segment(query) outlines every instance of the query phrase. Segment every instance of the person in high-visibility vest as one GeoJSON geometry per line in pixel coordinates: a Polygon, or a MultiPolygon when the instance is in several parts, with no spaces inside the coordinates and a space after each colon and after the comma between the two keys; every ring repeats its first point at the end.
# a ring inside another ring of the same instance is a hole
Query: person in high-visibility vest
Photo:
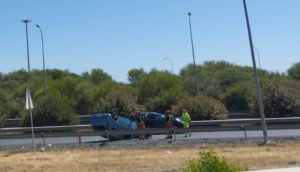
{"type": "MultiPolygon", "coordinates": [[[[138,110],[136,115],[135,118],[135,122],[136,122],[139,129],[145,129],[145,124],[143,120],[141,115],[139,114],[142,113],[138,110]]],[[[144,140],[145,138],[145,134],[140,134],[139,137],[140,140],[144,140]]]]}
{"type": "MultiPolygon", "coordinates": [[[[173,116],[168,109],[166,112],[166,117],[165,121],[166,123],[165,128],[172,128],[173,126],[173,116]]],[[[173,137],[172,138],[173,132],[172,131],[168,133],[167,134],[167,135],[165,139],[172,139],[173,137]]]]}
{"type": "MultiPolygon", "coordinates": [[[[185,128],[189,128],[189,127],[191,120],[190,116],[186,111],[186,109],[182,109],[182,116],[181,117],[183,121],[183,127],[185,128]]],[[[192,134],[188,132],[186,134],[185,132],[185,137],[190,137],[192,134]]]]}

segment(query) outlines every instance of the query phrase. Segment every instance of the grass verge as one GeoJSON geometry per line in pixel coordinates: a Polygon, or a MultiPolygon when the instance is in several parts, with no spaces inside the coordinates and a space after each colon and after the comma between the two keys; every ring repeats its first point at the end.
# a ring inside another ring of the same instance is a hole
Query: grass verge
{"type": "Polygon", "coordinates": [[[250,170],[271,168],[293,166],[300,166],[300,143],[296,143],[290,144],[286,143],[281,145],[253,146],[219,147],[195,148],[192,147],[180,148],[175,147],[171,148],[127,149],[109,150],[111,149],[95,150],[80,150],[56,152],[46,151],[48,152],[32,152],[18,153],[0,152],[0,171],[5,171],[15,172],[19,171],[26,172],[44,171],[51,172],[72,172],[92,172],[96,171],[107,172],[116,172],[125,171],[132,172],[136,171],[151,172],[157,171],[172,172],[179,171],[180,168],[184,167],[187,159],[194,159],[200,158],[198,154],[200,150],[214,150],[218,155],[223,156],[229,160],[229,162],[246,167],[250,170]]]}

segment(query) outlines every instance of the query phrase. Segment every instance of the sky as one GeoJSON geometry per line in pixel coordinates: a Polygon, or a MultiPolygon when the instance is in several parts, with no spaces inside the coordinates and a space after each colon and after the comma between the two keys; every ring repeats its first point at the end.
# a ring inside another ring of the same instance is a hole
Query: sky
{"type": "MultiPolygon", "coordinates": [[[[217,60],[225,60],[236,65],[247,66],[252,66],[252,61],[245,17],[242,0],[109,0],[53,0],[49,1],[33,0],[12,0],[6,1],[2,0],[0,7],[0,72],[7,73],[23,68],[27,70],[26,25],[20,20],[29,19],[28,27],[30,59],[30,68],[43,70],[43,63],[41,33],[35,24],[39,24],[43,32],[45,60],[46,68],[66,70],[79,74],[98,68],[102,69],[110,75],[115,81],[128,83],[127,78],[128,71],[134,68],[143,68],[148,72],[153,68],[172,71],[172,63],[175,74],[179,74],[180,69],[193,62],[189,25],[188,11],[192,13],[191,17],[195,57],[196,64],[201,64],[205,61],[217,60]]],[[[256,47],[259,53],[261,68],[270,71],[286,72],[294,63],[298,62],[300,51],[299,45],[300,39],[300,0],[247,0],[247,5],[254,47],[256,47]]],[[[258,55],[256,51],[256,63],[259,68],[258,55]]]]}

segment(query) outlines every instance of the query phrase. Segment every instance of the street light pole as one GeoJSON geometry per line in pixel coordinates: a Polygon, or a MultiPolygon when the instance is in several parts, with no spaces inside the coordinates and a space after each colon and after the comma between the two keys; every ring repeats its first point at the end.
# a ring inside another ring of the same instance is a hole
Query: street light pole
{"type": "Polygon", "coordinates": [[[252,47],[257,51],[259,64],[260,70],[261,68],[260,57],[258,49],[256,47],[252,47]]]}
{"type": "Polygon", "coordinates": [[[41,27],[37,24],[36,23],[36,27],[38,27],[40,31],[41,35],[42,43],[42,48],[43,62],[44,75],[44,79],[45,93],[46,99],[48,96],[47,86],[46,77],[45,63],[44,52],[44,47],[43,36],[41,27]]]}
{"type": "Polygon", "coordinates": [[[268,142],[267,131],[266,123],[265,118],[264,110],[263,105],[261,94],[260,86],[259,84],[259,80],[256,67],[254,52],[253,47],[251,32],[250,27],[247,10],[246,4],[245,0],[243,0],[245,14],[246,20],[247,25],[248,33],[249,40],[251,53],[253,65],[254,70],[254,74],[256,85],[258,101],[259,105],[259,109],[261,118],[262,127],[263,131],[264,141],[262,144],[264,144],[268,142]]]}
{"type": "MultiPolygon", "coordinates": [[[[26,27],[26,36],[27,48],[27,52],[28,68],[28,72],[30,75],[30,67],[29,52],[28,34],[28,29],[27,24],[32,20],[28,20],[26,19],[21,21],[24,23],[25,23],[26,27]]],[[[31,120],[31,125],[32,139],[32,143],[33,149],[35,152],[35,143],[34,138],[33,123],[32,111],[31,102],[30,103],[31,99],[29,97],[27,101],[28,101],[28,102],[30,114],[31,120]]],[[[28,83],[28,92],[30,95],[30,89],[29,80],[28,83]]]]}
{"type": "Polygon", "coordinates": [[[188,13],[189,17],[189,22],[190,32],[191,40],[192,50],[193,58],[194,68],[194,72],[196,87],[196,95],[199,95],[199,90],[197,78],[196,68],[195,61],[194,48],[193,44],[192,29],[191,24],[191,20],[190,18],[191,14],[190,12],[188,13]]]}
{"type": "Polygon", "coordinates": [[[173,65],[173,61],[172,63],[171,59],[167,58],[164,58],[165,61],[166,59],[170,61],[172,66],[172,72],[174,75],[173,65]]]}

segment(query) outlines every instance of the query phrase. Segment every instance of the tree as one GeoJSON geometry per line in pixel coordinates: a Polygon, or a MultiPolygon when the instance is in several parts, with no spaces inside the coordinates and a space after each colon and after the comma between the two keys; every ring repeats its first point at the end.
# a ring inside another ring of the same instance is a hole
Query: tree
{"type": "Polygon", "coordinates": [[[4,80],[6,76],[4,73],[0,72],[0,82],[4,81],[4,80]]]}
{"type": "Polygon", "coordinates": [[[223,60],[219,61],[206,61],[203,63],[203,67],[204,67],[206,71],[215,71],[224,70],[224,69],[236,66],[236,65],[233,64],[225,61],[223,60]]]}
{"type": "Polygon", "coordinates": [[[143,107],[137,104],[137,96],[132,94],[128,92],[124,89],[121,88],[117,90],[114,90],[108,94],[108,95],[103,98],[100,99],[99,104],[100,105],[99,109],[104,112],[110,112],[114,109],[118,109],[122,114],[124,116],[128,116],[134,112],[135,110],[140,109],[143,107]]]}
{"type": "Polygon", "coordinates": [[[93,95],[93,99],[94,101],[98,101],[102,98],[103,98],[109,94],[114,90],[116,90],[120,88],[120,86],[117,82],[111,81],[105,81],[100,84],[96,85],[92,88],[93,95]]]}
{"type": "Polygon", "coordinates": [[[101,83],[105,81],[110,81],[112,80],[111,76],[110,76],[105,72],[101,69],[92,69],[91,76],[90,75],[91,81],[93,84],[97,84],[101,83]]]}
{"type": "Polygon", "coordinates": [[[0,128],[2,128],[4,123],[6,120],[7,116],[6,112],[7,106],[7,101],[9,100],[9,96],[4,90],[0,88],[0,128]]]}
{"type": "MultiPolygon", "coordinates": [[[[194,66],[193,64],[189,64],[187,65],[181,69],[179,74],[181,77],[194,76],[194,66]]],[[[205,71],[206,69],[201,65],[196,65],[196,71],[197,75],[200,73],[205,71]]]]}
{"type": "Polygon", "coordinates": [[[87,81],[90,81],[91,77],[91,75],[87,72],[83,72],[81,75],[82,78],[87,81]]]}
{"type": "Polygon", "coordinates": [[[217,77],[220,83],[220,85],[221,89],[225,92],[228,88],[240,82],[248,81],[253,80],[253,73],[251,68],[245,67],[230,67],[223,70],[218,71],[217,74],[218,75],[217,77]]]}
{"type": "Polygon", "coordinates": [[[169,109],[172,104],[184,97],[188,93],[182,88],[182,84],[179,76],[173,75],[168,72],[164,71],[165,72],[158,71],[154,69],[144,76],[140,81],[138,85],[138,98],[140,103],[145,105],[149,111],[154,111],[163,112],[167,109],[169,109]]]}
{"type": "MultiPolygon", "coordinates": [[[[219,76],[218,76],[220,72],[226,69],[234,67],[235,65],[225,61],[206,61],[201,65],[196,65],[197,80],[198,82],[199,92],[201,95],[212,96],[219,99],[219,95],[224,92],[221,85],[219,76]]],[[[183,85],[183,87],[190,95],[194,96],[196,93],[196,88],[195,79],[194,68],[193,64],[190,64],[180,70],[180,74],[183,85]]]]}
{"type": "Polygon", "coordinates": [[[70,105],[71,107],[74,106],[75,102],[75,98],[77,93],[76,93],[75,89],[79,82],[81,81],[80,78],[77,78],[77,79],[71,76],[67,76],[65,77],[55,81],[53,87],[57,90],[59,91],[59,95],[56,96],[58,96],[70,105]]]}
{"type": "Polygon", "coordinates": [[[27,83],[29,78],[28,72],[26,70],[22,68],[22,69],[15,71],[14,71],[10,73],[6,76],[7,78],[7,80],[13,80],[17,81],[21,84],[27,83]]]}
{"type": "MultiPolygon", "coordinates": [[[[289,86],[284,83],[280,82],[268,82],[262,85],[262,99],[264,108],[265,116],[268,117],[287,117],[300,116],[300,99],[299,95],[300,91],[297,88],[289,86]]],[[[256,97],[250,104],[249,106],[250,112],[251,115],[255,117],[259,117],[259,109],[257,99],[256,97]]]]}
{"type": "Polygon", "coordinates": [[[22,115],[25,111],[25,98],[27,85],[23,84],[13,90],[5,91],[3,90],[1,94],[2,103],[0,100],[1,105],[4,109],[4,112],[3,112],[7,118],[14,118],[21,117],[22,115]]]}
{"type": "MultiPolygon", "coordinates": [[[[6,120],[6,116],[3,115],[0,115],[0,128],[2,128],[3,127],[6,120]]],[[[0,107],[1,108],[1,107],[0,107]]],[[[1,110],[1,109],[0,110],[1,110]]]]}
{"type": "MultiPolygon", "coordinates": [[[[36,126],[51,126],[70,125],[74,125],[79,124],[79,118],[75,115],[70,106],[65,103],[60,99],[54,96],[48,94],[48,98],[44,97],[40,97],[36,102],[33,111],[33,125],[36,126]]],[[[31,119],[29,114],[28,114],[23,117],[22,122],[22,126],[30,127],[31,123],[31,119]]]]}
{"type": "Polygon", "coordinates": [[[223,103],[225,104],[226,108],[230,111],[245,111],[249,110],[248,104],[251,103],[251,102],[254,96],[255,89],[255,85],[254,82],[250,81],[251,82],[247,81],[249,82],[244,82],[238,83],[227,89],[227,91],[222,94],[221,94],[220,98],[223,103]]]}
{"type": "Polygon", "coordinates": [[[181,115],[181,111],[183,108],[187,110],[193,120],[216,120],[227,119],[228,117],[226,109],[223,103],[211,97],[201,96],[197,96],[195,97],[186,97],[183,99],[177,102],[176,104],[172,105],[172,110],[173,114],[179,116],[181,115]]]}
{"type": "Polygon", "coordinates": [[[289,68],[287,72],[288,72],[288,76],[295,80],[300,81],[300,62],[296,62],[298,63],[293,64],[291,68],[289,68]]]}
{"type": "Polygon", "coordinates": [[[51,78],[55,80],[57,80],[61,79],[66,76],[66,73],[64,71],[57,69],[54,69],[50,70],[45,71],[47,72],[47,76],[50,78],[51,78]]]}
{"type": "Polygon", "coordinates": [[[86,81],[82,82],[81,82],[76,86],[75,91],[76,92],[74,109],[76,114],[84,115],[91,114],[95,108],[96,103],[97,102],[93,101],[93,94],[92,90],[93,86],[92,84],[86,81]]]}
{"type": "Polygon", "coordinates": [[[142,77],[146,74],[143,68],[139,68],[141,69],[132,69],[128,71],[128,81],[133,85],[137,85],[137,84],[142,77]]]}

